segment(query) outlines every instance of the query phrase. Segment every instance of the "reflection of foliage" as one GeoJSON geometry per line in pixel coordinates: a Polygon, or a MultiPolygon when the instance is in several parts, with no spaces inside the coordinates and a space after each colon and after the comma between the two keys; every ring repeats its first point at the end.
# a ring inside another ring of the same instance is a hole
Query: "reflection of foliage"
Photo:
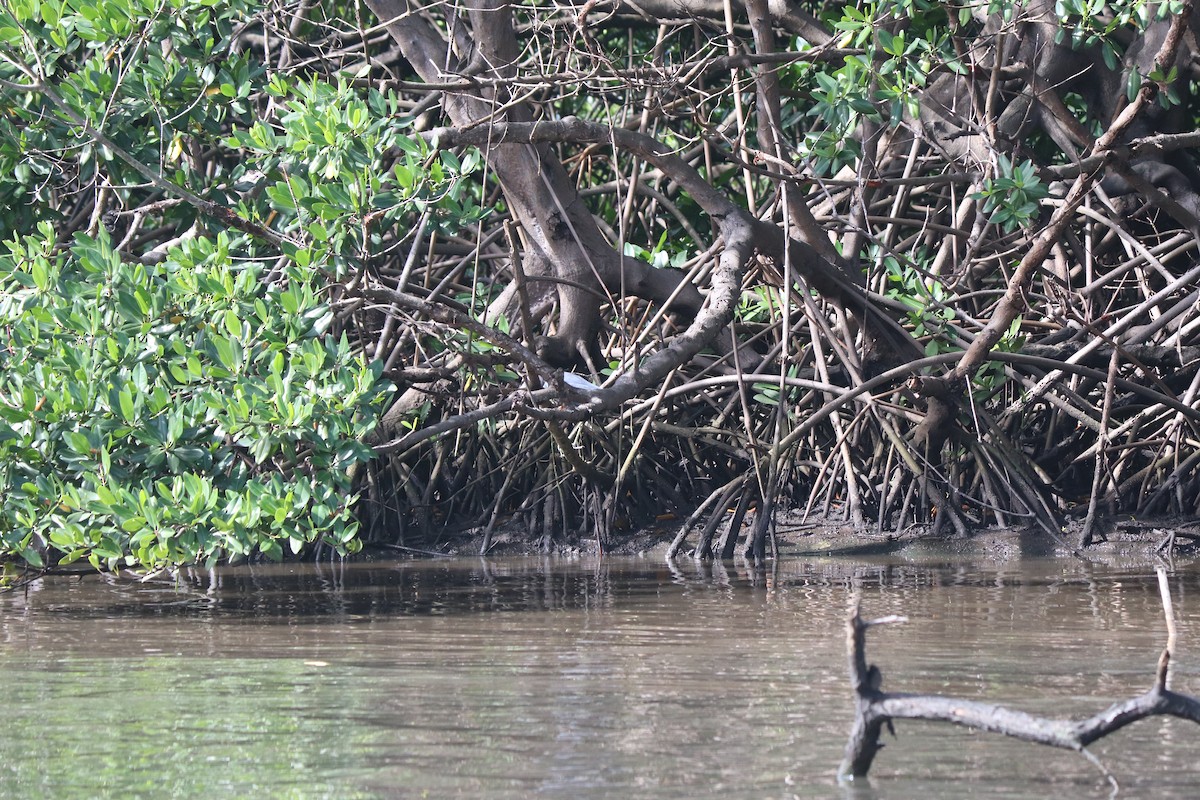
{"type": "Polygon", "coordinates": [[[2,674],[13,706],[5,716],[6,735],[0,742],[5,775],[0,798],[191,797],[269,797],[284,800],[354,800],[378,795],[356,787],[347,770],[356,765],[359,777],[372,768],[363,759],[387,732],[314,713],[314,708],[345,708],[347,701],[341,673],[338,680],[295,659],[187,659],[172,657],[125,657],[110,659],[67,657],[21,663],[10,660],[2,674]],[[337,724],[337,736],[329,735],[332,724],[337,724]]]}

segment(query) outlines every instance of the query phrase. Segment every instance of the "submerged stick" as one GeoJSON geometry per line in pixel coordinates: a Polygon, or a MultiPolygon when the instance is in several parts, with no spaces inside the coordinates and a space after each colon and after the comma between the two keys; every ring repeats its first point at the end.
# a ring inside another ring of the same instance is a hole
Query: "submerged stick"
{"type": "Polygon", "coordinates": [[[1076,720],[1041,717],[993,704],[951,697],[882,692],[882,672],[874,665],[868,664],[865,653],[866,630],[874,625],[907,621],[904,617],[892,616],[866,621],[860,615],[860,597],[853,597],[847,628],[850,681],[855,693],[855,718],[838,774],[839,782],[866,777],[876,755],[881,748],[880,735],[885,724],[891,731],[893,719],[917,719],[939,721],[1005,735],[1025,741],[1077,751],[1102,768],[1093,756],[1085,750],[1086,746],[1140,719],[1158,715],[1169,715],[1200,723],[1200,699],[1168,690],[1169,666],[1175,645],[1175,628],[1173,608],[1165,571],[1160,567],[1157,572],[1167,624],[1168,641],[1160,657],[1153,687],[1145,693],[1117,703],[1088,718],[1076,720]]]}

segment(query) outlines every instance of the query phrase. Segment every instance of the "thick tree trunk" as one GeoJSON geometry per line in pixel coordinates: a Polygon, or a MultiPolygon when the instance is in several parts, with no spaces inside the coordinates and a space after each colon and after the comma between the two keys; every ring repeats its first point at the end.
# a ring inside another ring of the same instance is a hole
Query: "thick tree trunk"
{"type": "MultiPolygon", "coordinates": [[[[597,358],[601,302],[623,288],[630,294],[665,304],[670,299],[670,309],[694,317],[704,299],[693,285],[680,286],[682,274],[675,270],[657,270],[638,260],[624,257],[606,240],[565,169],[546,144],[490,144],[482,148],[535,257],[526,259],[525,268],[532,282],[549,275],[559,298],[559,311],[555,335],[539,340],[538,354],[555,366],[569,366],[597,358]]],[[[465,75],[499,79],[477,92],[446,91],[441,105],[454,125],[463,128],[502,122],[530,122],[533,116],[525,103],[513,101],[502,80],[514,76],[518,47],[508,4],[485,0],[469,5],[470,36],[456,37],[452,46],[420,10],[405,0],[366,0],[368,7],[382,20],[416,73],[429,84],[444,83],[448,76],[465,75]]],[[[450,29],[462,32],[462,21],[453,20],[450,29]]]]}

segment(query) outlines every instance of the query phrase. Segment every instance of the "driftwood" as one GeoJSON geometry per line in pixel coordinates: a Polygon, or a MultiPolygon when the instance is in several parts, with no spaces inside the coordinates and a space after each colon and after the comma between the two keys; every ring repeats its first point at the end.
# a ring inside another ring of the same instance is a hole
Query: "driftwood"
{"type": "Polygon", "coordinates": [[[1169,690],[1169,670],[1176,639],[1173,608],[1165,571],[1159,567],[1158,576],[1168,633],[1167,643],[1159,659],[1153,688],[1143,694],[1117,703],[1088,718],[1075,720],[1040,717],[992,704],[944,696],[881,692],[882,675],[877,666],[867,663],[865,652],[865,633],[871,626],[908,621],[905,617],[895,615],[872,620],[861,619],[858,598],[854,599],[847,627],[850,677],[856,696],[855,718],[838,776],[842,782],[865,778],[882,744],[879,737],[885,725],[893,734],[892,719],[935,720],[1006,735],[1023,740],[1079,752],[1100,769],[1114,789],[1118,787],[1115,778],[1085,747],[1139,719],[1159,715],[1170,715],[1200,723],[1200,699],[1169,690]]]}

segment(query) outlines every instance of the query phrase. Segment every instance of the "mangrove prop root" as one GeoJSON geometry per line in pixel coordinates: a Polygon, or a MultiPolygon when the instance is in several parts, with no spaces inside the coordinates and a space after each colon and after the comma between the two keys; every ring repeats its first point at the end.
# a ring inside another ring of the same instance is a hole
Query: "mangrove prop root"
{"type": "Polygon", "coordinates": [[[1173,609],[1165,571],[1159,567],[1158,578],[1167,624],[1168,640],[1159,660],[1152,688],[1143,694],[1118,702],[1088,718],[1075,720],[1040,717],[992,704],[944,696],[889,693],[881,690],[882,675],[877,666],[867,663],[865,651],[866,632],[871,626],[908,621],[905,617],[892,616],[871,620],[861,619],[859,597],[854,597],[847,625],[850,680],[855,693],[855,715],[844,757],[838,771],[839,782],[866,777],[876,755],[881,748],[880,735],[885,725],[891,731],[893,719],[915,719],[939,721],[1009,736],[1026,741],[1077,751],[1098,766],[1115,787],[1115,780],[1086,749],[1088,745],[1140,719],[1158,715],[1169,715],[1200,723],[1200,699],[1169,690],[1169,668],[1176,640],[1173,609]]]}

